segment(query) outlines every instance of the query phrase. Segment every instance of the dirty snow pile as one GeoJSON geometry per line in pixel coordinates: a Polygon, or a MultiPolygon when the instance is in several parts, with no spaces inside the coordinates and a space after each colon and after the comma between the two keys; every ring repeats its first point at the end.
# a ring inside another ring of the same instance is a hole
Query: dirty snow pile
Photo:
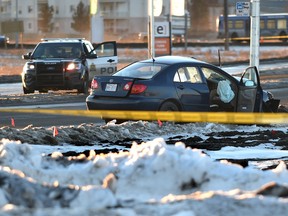
{"type": "MultiPolygon", "coordinates": [[[[151,139],[141,143],[133,142],[128,151],[121,151],[117,153],[97,154],[93,149],[97,148],[97,142],[92,146],[78,146],[65,143],[53,145],[26,142],[3,138],[0,141],[0,204],[1,208],[0,215],[32,215],[43,216],[75,215],[139,216],[161,216],[226,215],[257,215],[266,216],[286,215],[288,211],[288,174],[285,163],[281,162],[275,169],[264,171],[249,166],[245,168],[225,161],[217,161],[200,150],[186,147],[184,143],[177,142],[173,145],[168,145],[163,138],[154,138],[153,132],[150,130],[151,139]],[[89,150],[89,155],[79,153],[75,156],[64,156],[67,151],[83,152],[84,149],[89,150]]],[[[105,127],[110,129],[112,139],[118,129],[121,133],[133,124],[128,123],[120,125],[106,125],[105,127]]],[[[17,133],[17,137],[29,135],[37,140],[34,128],[17,133]]],[[[225,130],[225,127],[214,124],[209,124],[201,130],[225,130]]],[[[175,125],[175,134],[182,132],[176,127],[182,127],[175,125]]],[[[196,133],[200,134],[200,127],[194,127],[196,133]]],[[[156,126],[151,123],[150,127],[157,131],[156,126]]],[[[142,127],[143,135],[149,135],[142,127]]],[[[248,131],[251,126],[245,126],[248,131]]],[[[59,135],[64,132],[59,129],[59,135]]],[[[170,126],[170,133],[174,129],[170,126]]],[[[261,129],[256,127],[252,127],[256,130],[261,129]]],[[[94,139],[92,133],[90,139],[94,139]]]]}

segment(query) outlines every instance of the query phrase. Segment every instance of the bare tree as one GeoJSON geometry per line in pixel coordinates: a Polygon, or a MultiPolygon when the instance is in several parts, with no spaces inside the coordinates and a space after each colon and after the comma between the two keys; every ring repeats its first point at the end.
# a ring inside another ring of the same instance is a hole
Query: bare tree
{"type": "Polygon", "coordinates": [[[38,28],[43,32],[48,33],[46,32],[51,32],[53,29],[53,25],[52,20],[54,13],[54,11],[53,6],[49,6],[48,3],[46,3],[40,6],[40,13],[38,23],[38,28]]]}
{"type": "Polygon", "coordinates": [[[83,2],[81,0],[77,6],[77,8],[72,16],[73,21],[71,24],[71,26],[75,31],[80,32],[84,32],[89,30],[90,28],[90,8],[89,6],[85,6],[83,2]]]}
{"type": "Polygon", "coordinates": [[[191,0],[190,5],[189,3],[188,9],[190,13],[191,23],[191,30],[193,33],[202,32],[208,29],[205,28],[208,28],[208,25],[207,25],[209,18],[208,19],[209,13],[208,9],[209,7],[209,0],[191,0]]]}

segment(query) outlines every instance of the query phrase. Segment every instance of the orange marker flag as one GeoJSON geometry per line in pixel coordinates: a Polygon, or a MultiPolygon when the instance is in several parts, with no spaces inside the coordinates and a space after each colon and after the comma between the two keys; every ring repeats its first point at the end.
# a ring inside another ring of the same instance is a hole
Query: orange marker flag
{"type": "Polygon", "coordinates": [[[162,121],[158,119],[158,124],[160,128],[163,124],[162,121]]]}
{"type": "Polygon", "coordinates": [[[58,135],[58,131],[56,127],[54,125],[53,133],[53,137],[56,137],[58,135]]]}
{"type": "Polygon", "coordinates": [[[15,121],[13,117],[11,119],[11,124],[14,128],[15,126],[15,121]]]}

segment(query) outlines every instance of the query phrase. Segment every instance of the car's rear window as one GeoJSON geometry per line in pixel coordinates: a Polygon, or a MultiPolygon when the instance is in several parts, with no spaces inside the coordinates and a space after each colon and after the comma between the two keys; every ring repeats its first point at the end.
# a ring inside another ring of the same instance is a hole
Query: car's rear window
{"type": "Polygon", "coordinates": [[[166,67],[166,65],[154,63],[145,63],[137,62],[126,67],[114,74],[114,76],[122,76],[136,78],[146,79],[150,79],[166,67]]]}

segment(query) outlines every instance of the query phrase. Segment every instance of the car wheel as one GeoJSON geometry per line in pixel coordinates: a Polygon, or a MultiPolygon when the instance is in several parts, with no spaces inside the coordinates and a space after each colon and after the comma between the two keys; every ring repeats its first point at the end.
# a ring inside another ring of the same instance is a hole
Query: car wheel
{"type": "Polygon", "coordinates": [[[178,106],[174,103],[169,101],[165,102],[161,105],[161,106],[159,110],[160,111],[178,111],[180,110],[178,106]]]}
{"type": "Polygon", "coordinates": [[[44,89],[39,89],[39,92],[42,93],[48,93],[48,90],[44,89]]]}
{"type": "Polygon", "coordinates": [[[78,93],[81,93],[88,94],[89,92],[88,78],[85,78],[84,82],[83,83],[81,88],[79,90],[78,88],[78,93]]]}
{"type": "Polygon", "coordinates": [[[288,108],[286,106],[280,105],[278,108],[277,112],[280,113],[287,113],[288,112],[288,108]]]}
{"type": "Polygon", "coordinates": [[[34,90],[30,90],[26,88],[23,86],[23,90],[24,94],[30,94],[34,93],[34,90]]]}

